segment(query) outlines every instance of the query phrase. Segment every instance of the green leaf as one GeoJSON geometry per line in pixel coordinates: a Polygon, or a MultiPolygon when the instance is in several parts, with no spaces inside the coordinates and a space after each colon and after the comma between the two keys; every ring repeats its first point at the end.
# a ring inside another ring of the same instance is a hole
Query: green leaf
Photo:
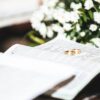
{"type": "Polygon", "coordinates": [[[42,44],[46,42],[42,39],[33,35],[31,35],[29,36],[31,40],[39,44],[42,44]]]}
{"type": "Polygon", "coordinates": [[[90,9],[90,11],[88,11],[90,18],[93,19],[93,13],[90,9]]]}
{"type": "Polygon", "coordinates": [[[34,31],[30,31],[27,35],[27,37],[28,37],[33,41],[39,44],[41,44],[45,43],[45,40],[41,39],[43,38],[38,38],[40,37],[33,35],[36,33],[34,31]]]}
{"type": "Polygon", "coordinates": [[[81,0],[83,4],[84,2],[85,4],[85,0],[81,0]]]}
{"type": "Polygon", "coordinates": [[[84,22],[88,22],[86,21],[88,20],[86,15],[84,14],[83,13],[83,18],[84,22]]]}

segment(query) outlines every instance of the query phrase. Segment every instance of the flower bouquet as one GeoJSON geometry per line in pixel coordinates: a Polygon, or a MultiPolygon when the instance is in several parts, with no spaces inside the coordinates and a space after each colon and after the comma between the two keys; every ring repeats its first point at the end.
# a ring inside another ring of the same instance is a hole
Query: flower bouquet
{"type": "Polygon", "coordinates": [[[45,0],[45,1],[41,7],[36,11],[33,14],[32,19],[31,17],[31,22],[33,30],[28,34],[29,37],[39,43],[44,43],[46,38],[52,38],[57,34],[64,34],[68,40],[69,39],[82,43],[87,44],[92,44],[98,47],[100,46],[100,0],[45,0]],[[39,38],[34,36],[34,33],[39,35],[43,37],[39,37],[39,38]]]}

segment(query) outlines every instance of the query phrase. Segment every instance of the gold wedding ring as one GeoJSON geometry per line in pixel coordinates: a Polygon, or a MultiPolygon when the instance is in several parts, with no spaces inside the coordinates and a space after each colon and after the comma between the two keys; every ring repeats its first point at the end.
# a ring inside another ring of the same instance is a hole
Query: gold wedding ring
{"type": "Polygon", "coordinates": [[[65,54],[70,55],[76,55],[81,53],[81,50],[79,49],[70,49],[72,50],[68,50],[64,52],[65,54]]]}

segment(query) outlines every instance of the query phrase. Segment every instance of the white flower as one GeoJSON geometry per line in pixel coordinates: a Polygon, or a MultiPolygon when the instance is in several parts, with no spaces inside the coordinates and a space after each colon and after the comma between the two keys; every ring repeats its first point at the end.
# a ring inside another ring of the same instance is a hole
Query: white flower
{"type": "Polygon", "coordinates": [[[82,4],[81,3],[75,4],[77,3],[72,2],[70,7],[74,10],[78,10],[78,9],[82,8],[82,4]]]}
{"type": "Polygon", "coordinates": [[[71,22],[75,22],[74,23],[78,22],[79,18],[80,18],[77,12],[73,11],[69,13],[71,14],[70,17],[71,22]]]}
{"type": "Polygon", "coordinates": [[[80,36],[83,37],[87,34],[84,32],[80,32],[80,36]]]}
{"type": "Polygon", "coordinates": [[[62,27],[57,24],[52,24],[52,26],[51,26],[53,31],[58,32],[58,29],[62,27]]]}
{"type": "Polygon", "coordinates": [[[89,10],[94,7],[93,1],[91,0],[87,0],[85,1],[85,5],[84,5],[86,10],[89,10]]]}
{"type": "Polygon", "coordinates": [[[48,6],[48,7],[52,8],[56,6],[57,2],[59,2],[59,0],[45,0],[44,5],[48,6]]]}
{"type": "Polygon", "coordinates": [[[67,11],[63,14],[66,14],[64,16],[65,22],[70,22],[71,20],[71,13],[67,11]]]}
{"type": "Polygon", "coordinates": [[[64,33],[64,29],[59,25],[58,24],[54,24],[50,27],[52,27],[52,30],[58,33],[64,33]]]}
{"type": "Polygon", "coordinates": [[[31,19],[30,20],[32,24],[34,21],[42,21],[44,18],[44,13],[42,11],[38,10],[39,11],[35,11],[33,14],[31,19]]]}
{"type": "Polygon", "coordinates": [[[41,25],[38,31],[39,31],[39,32],[43,37],[44,39],[46,37],[47,31],[46,25],[43,23],[41,23],[41,25]]]}
{"type": "Polygon", "coordinates": [[[100,47],[100,38],[94,38],[90,40],[92,41],[90,42],[93,42],[96,46],[100,47]]]}
{"type": "Polygon", "coordinates": [[[43,20],[53,20],[53,17],[54,9],[44,8],[45,19],[43,20]]]}
{"type": "Polygon", "coordinates": [[[62,3],[58,3],[60,4],[58,5],[60,8],[64,8],[65,7],[65,3],[64,2],[60,2],[62,3]]]}
{"type": "Polygon", "coordinates": [[[100,3],[100,0],[93,0],[95,1],[99,3],[100,3]]]}
{"type": "Polygon", "coordinates": [[[41,25],[41,23],[37,21],[34,21],[34,23],[32,23],[32,28],[36,30],[37,31],[40,29],[41,25]]]}
{"type": "Polygon", "coordinates": [[[100,12],[94,12],[94,21],[98,23],[99,25],[100,23],[100,12]]]}
{"type": "Polygon", "coordinates": [[[65,9],[56,9],[54,12],[53,16],[54,18],[55,19],[59,22],[63,24],[66,22],[74,22],[74,23],[78,22],[79,18],[80,18],[78,12],[74,11],[69,12],[64,10],[65,9]]]}
{"type": "Polygon", "coordinates": [[[81,29],[79,24],[76,24],[76,30],[78,33],[81,29]]]}
{"type": "Polygon", "coordinates": [[[52,38],[54,34],[54,33],[51,27],[48,27],[47,30],[47,36],[50,38],[52,38]]]}
{"type": "Polygon", "coordinates": [[[98,26],[97,28],[97,25],[93,24],[91,24],[89,29],[93,32],[97,30],[98,26]]]}
{"type": "Polygon", "coordinates": [[[72,25],[70,23],[67,23],[63,24],[63,27],[65,31],[70,31],[72,29],[72,25]]]}
{"type": "Polygon", "coordinates": [[[56,10],[55,10],[53,15],[54,19],[58,20],[60,23],[65,23],[66,22],[65,15],[65,10],[63,9],[58,9],[56,10]]]}
{"type": "Polygon", "coordinates": [[[50,7],[55,7],[58,1],[59,3],[59,0],[58,0],[47,0],[50,2],[48,2],[50,7]]]}

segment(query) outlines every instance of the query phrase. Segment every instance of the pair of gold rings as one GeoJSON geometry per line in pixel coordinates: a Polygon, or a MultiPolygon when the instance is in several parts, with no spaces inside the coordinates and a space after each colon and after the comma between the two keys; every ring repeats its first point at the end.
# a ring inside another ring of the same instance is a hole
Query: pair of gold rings
{"type": "Polygon", "coordinates": [[[79,49],[70,49],[72,50],[68,50],[64,52],[65,54],[70,55],[76,55],[81,53],[81,50],[79,49]]]}

